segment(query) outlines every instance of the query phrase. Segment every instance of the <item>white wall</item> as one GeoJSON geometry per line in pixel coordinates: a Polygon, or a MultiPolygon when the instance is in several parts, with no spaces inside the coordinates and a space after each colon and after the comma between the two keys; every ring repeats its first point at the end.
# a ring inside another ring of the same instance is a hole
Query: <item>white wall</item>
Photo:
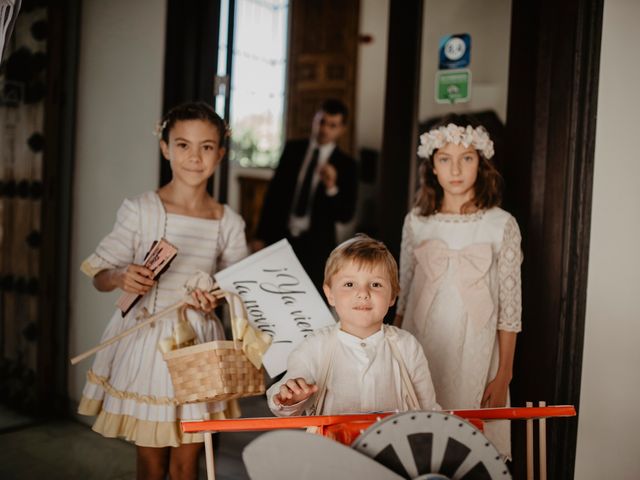
{"type": "Polygon", "coordinates": [[[451,112],[457,113],[490,109],[494,109],[503,122],[506,120],[511,14],[511,0],[425,0],[424,5],[421,70],[419,120],[423,121],[429,118],[451,112]],[[435,103],[435,75],[438,69],[438,55],[439,41],[442,36],[456,33],[469,33],[471,37],[471,61],[469,67],[472,73],[471,102],[452,105],[435,103]]]}
{"type": "Polygon", "coordinates": [[[640,68],[637,47],[640,43],[640,32],[636,26],[640,17],[640,3],[636,0],[605,0],[599,90],[587,305],[575,479],[640,479],[640,347],[640,257],[637,247],[640,236],[640,147],[638,140],[640,101],[640,68]]]}
{"type": "Polygon", "coordinates": [[[359,34],[371,36],[372,41],[368,43],[360,43],[358,47],[358,60],[356,84],[356,94],[354,118],[355,122],[355,152],[364,147],[380,150],[382,146],[386,77],[388,34],[389,0],[360,0],[359,34]]]}
{"type": "MultiPolygon", "coordinates": [[[[382,148],[386,83],[389,11],[389,0],[360,0],[359,34],[372,37],[369,43],[359,43],[356,76],[355,109],[352,113],[355,122],[354,141],[354,154],[359,160],[360,149],[367,148],[381,152],[382,148]]],[[[378,193],[380,178],[377,182],[370,184],[360,183],[354,220],[346,224],[337,224],[338,241],[348,238],[361,229],[358,225],[367,225],[375,222],[372,206],[378,193]]]]}
{"type": "MultiPolygon", "coordinates": [[[[157,140],[151,133],[161,114],[166,4],[166,0],[84,0],[82,7],[78,92],[76,154],[75,160],[72,235],[69,353],[73,356],[97,344],[112,313],[117,294],[101,294],[94,290],[90,280],[78,271],[82,260],[92,252],[99,241],[112,227],[117,209],[124,198],[157,187],[159,179],[159,162],[157,140]]],[[[69,395],[72,400],[79,400],[90,360],[86,360],[69,371],[69,395]]]]}

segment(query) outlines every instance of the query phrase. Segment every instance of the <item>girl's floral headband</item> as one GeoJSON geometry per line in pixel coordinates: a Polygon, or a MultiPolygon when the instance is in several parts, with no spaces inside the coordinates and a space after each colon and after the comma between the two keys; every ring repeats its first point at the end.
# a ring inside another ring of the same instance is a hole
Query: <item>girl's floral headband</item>
{"type": "Polygon", "coordinates": [[[492,158],[494,154],[494,146],[486,130],[481,126],[474,128],[470,125],[463,127],[451,123],[446,126],[443,126],[429,131],[420,136],[420,144],[417,154],[423,158],[427,158],[431,156],[435,150],[443,147],[450,142],[457,145],[462,145],[466,148],[472,146],[477,150],[481,152],[486,159],[492,158]]]}

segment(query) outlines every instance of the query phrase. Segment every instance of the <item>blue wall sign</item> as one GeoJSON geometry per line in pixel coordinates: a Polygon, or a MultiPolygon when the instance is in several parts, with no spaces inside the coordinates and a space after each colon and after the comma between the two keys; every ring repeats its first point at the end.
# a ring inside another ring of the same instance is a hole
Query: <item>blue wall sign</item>
{"type": "Polygon", "coordinates": [[[443,36],[440,40],[439,47],[439,69],[455,69],[464,68],[468,66],[470,62],[471,44],[471,36],[466,33],[443,36]]]}

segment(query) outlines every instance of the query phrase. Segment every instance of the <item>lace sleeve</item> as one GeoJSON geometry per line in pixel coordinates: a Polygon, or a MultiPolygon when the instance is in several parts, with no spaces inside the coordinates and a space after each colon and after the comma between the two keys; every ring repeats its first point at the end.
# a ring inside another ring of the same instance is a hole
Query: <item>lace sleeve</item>
{"type": "Polygon", "coordinates": [[[397,314],[403,315],[405,310],[407,300],[410,289],[410,286],[414,276],[415,267],[414,242],[414,236],[411,224],[411,213],[405,217],[402,234],[400,258],[400,291],[397,303],[397,314]]]}
{"type": "Polygon", "coordinates": [[[523,258],[521,248],[521,236],[519,228],[514,218],[510,217],[506,224],[501,248],[498,254],[499,300],[498,330],[517,332],[521,331],[521,314],[522,310],[521,289],[521,264],[523,258]]]}

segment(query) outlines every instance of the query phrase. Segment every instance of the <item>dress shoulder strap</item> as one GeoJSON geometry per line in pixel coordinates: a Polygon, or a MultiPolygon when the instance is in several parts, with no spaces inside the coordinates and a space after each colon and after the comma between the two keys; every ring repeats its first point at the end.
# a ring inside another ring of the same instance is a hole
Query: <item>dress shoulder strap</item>
{"type": "Polygon", "coordinates": [[[320,375],[317,380],[318,389],[313,403],[308,413],[310,415],[321,415],[323,411],[326,394],[328,380],[331,373],[337,340],[337,331],[334,327],[330,334],[329,344],[324,359],[320,373],[320,375]]]}
{"type": "Polygon", "coordinates": [[[399,366],[402,382],[406,396],[405,400],[406,400],[409,410],[420,410],[421,408],[412,382],[405,363],[396,343],[397,335],[393,329],[385,325],[384,328],[385,337],[390,347],[392,355],[398,364],[399,366]]]}

